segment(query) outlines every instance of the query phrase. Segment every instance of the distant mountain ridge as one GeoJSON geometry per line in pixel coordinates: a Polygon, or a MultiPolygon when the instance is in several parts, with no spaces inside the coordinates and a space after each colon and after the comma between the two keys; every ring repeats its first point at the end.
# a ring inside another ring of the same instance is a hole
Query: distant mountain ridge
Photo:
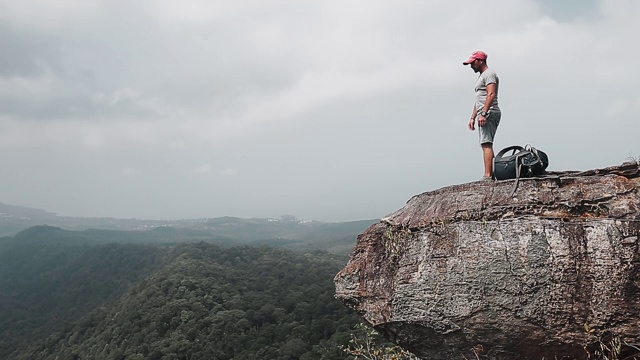
{"type": "Polygon", "coordinates": [[[262,218],[244,219],[230,216],[214,218],[168,220],[152,220],[105,218],[73,217],[60,216],[44,210],[4,204],[0,203],[0,236],[18,236],[20,232],[32,228],[43,230],[40,226],[47,226],[69,231],[78,231],[78,234],[69,234],[70,238],[80,236],[95,240],[105,238],[109,241],[142,243],[163,242],[186,242],[203,241],[227,245],[250,244],[264,244],[302,250],[324,250],[338,254],[347,254],[355,243],[355,237],[379,219],[344,222],[324,222],[308,220],[299,220],[289,214],[279,219],[271,218],[262,218]]]}
{"type": "Polygon", "coordinates": [[[58,215],[46,211],[45,210],[32,208],[23,206],[11,205],[0,203],[0,217],[6,217],[29,218],[46,218],[58,215]]]}

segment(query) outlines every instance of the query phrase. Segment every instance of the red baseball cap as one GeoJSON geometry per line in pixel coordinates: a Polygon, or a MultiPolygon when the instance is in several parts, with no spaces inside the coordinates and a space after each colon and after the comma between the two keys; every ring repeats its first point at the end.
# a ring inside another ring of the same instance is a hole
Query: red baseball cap
{"type": "Polygon", "coordinates": [[[477,50],[479,51],[476,51],[471,55],[469,59],[464,62],[463,61],[463,65],[467,65],[474,61],[475,60],[486,60],[488,56],[485,52],[481,51],[477,50]]]}

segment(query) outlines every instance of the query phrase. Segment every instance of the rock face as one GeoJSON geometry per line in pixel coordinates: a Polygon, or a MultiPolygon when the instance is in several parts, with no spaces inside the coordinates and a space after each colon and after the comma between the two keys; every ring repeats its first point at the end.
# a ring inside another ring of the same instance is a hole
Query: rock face
{"type": "Polygon", "coordinates": [[[404,207],[366,230],[359,237],[348,264],[335,278],[336,296],[389,338],[423,359],[578,359],[587,359],[584,345],[595,342],[597,335],[606,330],[632,343],[640,342],[640,169],[636,163],[585,172],[549,173],[544,177],[519,180],[517,191],[511,196],[515,180],[470,183],[452,186],[414,196],[404,207]],[[595,331],[587,335],[585,324],[595,331]]]}

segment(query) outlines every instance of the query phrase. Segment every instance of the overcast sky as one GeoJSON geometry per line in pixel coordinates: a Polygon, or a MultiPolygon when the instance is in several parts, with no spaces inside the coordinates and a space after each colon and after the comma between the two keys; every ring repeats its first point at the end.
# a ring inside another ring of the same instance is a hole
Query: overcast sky
{"type": "Polygon", "coordinates": [[[531,144],[549,153],[551,170],[580,170],[617,165],[639,154],[640,66],[640,0],[574,0],[410,1],[342,0],[287,1],[279,0],[0,0],[0,203],[35,207],[63,215],[153,219],[172,219],[232,216],[247,218],[292,214],[301,219],[340,221],[380,218],[402,207],[411,196],[450,185],[474,181],[482,177],[482,159],[476,133],[466,129],[474,98],[473,87],[477,75],[461,63],[478,48],[489,54],[488,63],[500,76],[499,102],[503,113],[495,144],[496,150],[515,144],[531,144]]]}

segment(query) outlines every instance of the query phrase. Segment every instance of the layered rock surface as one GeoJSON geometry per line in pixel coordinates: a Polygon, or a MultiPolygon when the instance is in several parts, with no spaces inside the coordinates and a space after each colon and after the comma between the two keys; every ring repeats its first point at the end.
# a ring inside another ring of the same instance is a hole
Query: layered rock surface
{"type": "Polygon", "coordinates": [[[512,196],[515,180],[470,183],[452,186],[414,196],[404,207],[369,228],[360,236],[347,265],[335,278],[336,296],[391,339],[423,359],[562,359],[587,359],[584,344],[593,343],[604,330],[621,335],[629,342],[640,343],[640,253],[638,236],[640,232],[640,171],[637,163],[582,172],[549,173],[544,177],[521,180],[512,196]],[[585,330],[585,324],[594,331],[589,335],[585,330]]]}

